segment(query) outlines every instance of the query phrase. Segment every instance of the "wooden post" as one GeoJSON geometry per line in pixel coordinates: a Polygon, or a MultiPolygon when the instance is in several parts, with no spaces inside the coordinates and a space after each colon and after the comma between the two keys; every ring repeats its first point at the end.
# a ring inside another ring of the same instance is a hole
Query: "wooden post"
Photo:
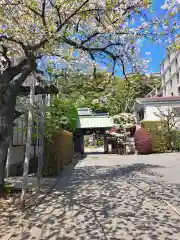
{"type": "Polygon", "coordinates": [[[104,136],[104,153],[108,153],[108,147],[107,136],[104,136]]]}
{"type": "Polygon", "coordinates": [[[6,177],[9,177],[10,165],[10,160],[12,156],[12,139],[11,141],[8,149],[7,160],[7,166],[6,177]]]}
{"type": "Polygon", "coordinates": [[[24,211],[25,207],[26,196],[28,185],[28,180],[29,166],[29,162],[31,154],[32,133],[33,121],[33,114],[35,98],[35,92],[36,78],[35,71],[33,71],[32,76],[32,84],[30,90],[30,94],[29,98],[30,100],[30,104],[28,114],[28,119],[27,132],[26,147],[24,164],[23,173],[22,185],[21,202],[21,210],[24,211]]]}
{"type": "Polygon", "coordinates": [[[44,110],[45,106],[45,102],[46,98],[44,94],[42,96],[42,109],[40,109],[41,113],[39,129],[38,134],[39,132],[39,137],[38,137],[39,139],[38,144],[39,142],[38,151],[38,165],[37,176],[36,193],[39,194],[40,192],[40,184],[42,171],[43,167],[44,159],[44,123],[45,113],[44,115],[45,109],[44,110]]]}
{"type": "Polygon", "coordinates": [[[84,135],[82,131],[81,136],[81,153],[83,156],[84,152],[84,135]]]}

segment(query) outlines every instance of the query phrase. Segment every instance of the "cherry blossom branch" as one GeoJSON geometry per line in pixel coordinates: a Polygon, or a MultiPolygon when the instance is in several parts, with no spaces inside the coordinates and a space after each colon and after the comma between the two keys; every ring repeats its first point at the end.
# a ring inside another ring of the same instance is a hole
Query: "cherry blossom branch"
{"type": "Polygon", "coordinates": [[[2,51],[0,52],[6,61],[9,68],[10,66],[11,68],[11,63],[12,65],[11,61],[7,55],[8,50],[6,46],[2,45],[1,48],[2,46],[2,51]]]}
{"type": "Polygon", "coordinates": [[[22,69],[26,64],[27,66],[27,59],[25,59],[21,61],[18,65],[11,67],[7,68],[0,76],[0,84],[4,84],[5,85],[9,83],[14,77],[21,73],[22,69]],[[4,79],[6,79],[6,82],[4,82],[4,79]]]}
{"type": "Polygon", "coordinates": [[[63,27],[68,23],[70,19],[74,17],[85,5],[90,1],[88,0],[87,0],[83,2],[73,13],[64,20],[65,21],[61,23],[63,24],[60,24],[57,28],[56,32],[59,32],[62,28],[63,27]]]}

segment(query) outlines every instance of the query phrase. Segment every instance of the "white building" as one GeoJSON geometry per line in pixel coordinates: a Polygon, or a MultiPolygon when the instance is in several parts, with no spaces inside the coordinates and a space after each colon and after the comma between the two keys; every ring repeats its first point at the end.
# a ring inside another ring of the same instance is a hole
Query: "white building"
{"type": "MultiPolygon", "coordinates": [[[[180,96],[171,96],[169,97],[156,97],[140,98],[136,99],[136,101],[134,107],[134,115],[137,123],[139,124],[141,120],[150,121],[154,121],[161,120],[165,117],[161,114],[162,111],[165,115],[169,114],[167,113],[168,109],[171,109],[171,112],[174,113],[174,117],[179,119],[180,117],[180,96]]],[[[178,124],[177,123],[177,127],[180,128],[180,125],[178,124]]]]}
{"type": "Polygon", "coordinates": [[[169,52],[161,64],[161,74],[162,84],[163,96],[180,96],[180,51],[175,51],[177,52],[169,52]]]}
{"type": "Polygon", "coordinates": [[[165,58],[162,62],[160,66],[161,72],[161,78],[162,84],[160,89],[154,89],[143,99],[137,99],[135,105],[134,111],[136,119],[137,123],[138,122],[143,119],[146,120],[151,121],[160,119],[157,116],[158,108],[162,107],[163,108],[171,107],[175,113],[177,117],[180,117],[180,51],[169,51],[165,58]]]}

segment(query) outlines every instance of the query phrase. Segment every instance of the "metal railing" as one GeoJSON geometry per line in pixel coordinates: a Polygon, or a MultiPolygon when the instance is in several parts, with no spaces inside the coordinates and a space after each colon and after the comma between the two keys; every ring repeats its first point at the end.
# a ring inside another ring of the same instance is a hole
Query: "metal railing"
{"type": "Polygon", "coordinates": [[[163,87],[159,88],[155,88],[151,91],[145,96],[146,98],[151,97],[157,97],[155,96],[159,97],[163,96],[163,87]]]}

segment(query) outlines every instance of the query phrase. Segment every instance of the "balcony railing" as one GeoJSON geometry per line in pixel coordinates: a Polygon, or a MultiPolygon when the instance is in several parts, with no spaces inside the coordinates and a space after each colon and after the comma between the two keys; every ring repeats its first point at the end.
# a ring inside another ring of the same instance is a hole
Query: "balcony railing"
{"type": "Polygon", "coordinates": [[[159,97],[163,96],[163,88],[162,87],[160,88],[156,88],[154,89],[145,96],[146,98],[151,97],[159,97]]]}

